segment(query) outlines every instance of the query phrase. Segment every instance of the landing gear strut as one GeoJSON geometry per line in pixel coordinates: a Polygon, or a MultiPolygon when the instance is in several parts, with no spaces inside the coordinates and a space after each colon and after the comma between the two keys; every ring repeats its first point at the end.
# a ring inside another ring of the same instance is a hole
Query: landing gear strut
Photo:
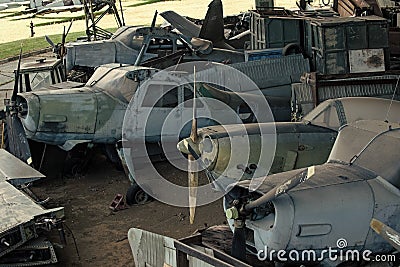
{"type": "Polygon", "coordinates": [[[144,204],[151,200],[151,196],[146,193],[136,182],[133,175],[130,172],[126,163],[123,151],[122,152],[122,147],[120,141],[118,144],[117,142],[117,147],[118,155],[121,160],[121,164],[123,168],[125,173],[128,177],[131,183],[131,185],[128,190],[126,196],[126,203],[129,205],[140,204],[144,204]]]}

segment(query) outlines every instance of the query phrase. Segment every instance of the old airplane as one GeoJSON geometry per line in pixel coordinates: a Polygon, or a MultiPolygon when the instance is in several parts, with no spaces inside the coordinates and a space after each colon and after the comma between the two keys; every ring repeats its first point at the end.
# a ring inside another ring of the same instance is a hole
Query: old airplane
{"type": "Polygon", "coordinates": [[[244,53],[227,49],[214,48],[211,41],[198,38],[191,38],[175,32],[169,27],[155,27],[157,12],[156,12],[150,27],[144,27],[124,26],[119,28],[110,39],[106,40],[89,42],[73,42],[69,43],[65,46],[67,51],[66,60],[67,73],[72,70],[91,73],[95,67],[103,64],[114,63],[119,63],[141,65],[160,68],[154,64],[163,61],[163,68],[179,63],[191,61],[207,60],[211,60],[215,62],[234,63],[244,61],[244,53]]]}
{"type": "Polygon", "coordinates": [[[7,9],[16,8],[29,3],[29,1],[21,0],[1,0],[0,3],[0,11],[7,9]]]}
{"type": "MultiPolygon", "coordinates": [[[[276,173],[287,171],[325,162],[335,141],[339,128],[348,123],[364,119],[386,119],[393,122],[400,121],[400,102],[379,98],[357,97],[351,97],[327,100],[320,104],[299,122],[251,123],[241,126],[235,125],[211,126],[199,129],[198,134],[199,138],[196,150],[199,152],[199,156],[206,165],[208,173],[216,177],[227,176],[237,179],[246,179],[263,176],[269,173],[276,173]],[[275,128],[277,141],[275,153],[271,167],[270,155],[266,154],[262,158],[260,151],[263,143],[267,142],[272,128],[275,128]],[[240,154],[243,149],[231,147],[236,144],[242,145],[245,139],[249,139],[249,156],[240,154]],[[246,129],[247,134],[243,135],[242,127],[246,129]]],[[[178,145],[179,150],[188,154],[188,139],[184,139],[178,145]]]]}
{"type": "Polygon", "coordinates": [[[367,251],[371,261],[376,254],[390,254],[394,250],[385,240],[370,228],[370,220],[374,218],[395,229],[399,229],[399,189],[400,181],[399,172],[400,124],[381,120],[377,121],[358,121],[342,127],[327,162],[324,164],[272,175],[266,177],[259,188],[253,191],[248,189],[249,181],[240,182],[224,197],[224,205],[229,224],[234,230],[232,249],[232,255],[245,261],[247,252],[259,256],[264,260],[278,261],[283,257],[288,258],[288,262],[296,262],[320,263],[324,266],[334,266],[346,260],[359,261],[362,252],[367,251]],[[311,251],[308,258],[300,258],[292,253],[289,259],[288,254],[295,249],[300,254],[311,251]],[[359,253],[359,258],[348,256],[350,252],[359,253]],[[329,247],[334,251],[330,256],[326,251],[329,247]],[[357,223],[353,224],[356,217],[357,223]],[[280,254],[275,253],[282,250],[280,254]]]}
{"type": "Polygon", "coordinates": [[[43,233],[55,229],[59,230],[62,240],[65,240],[62,224],[65,218],[64,213],[64,208],[60,207],[51,209],[45,209],[34,199],[30,197],[21,188],[34,181],[44,178],[43,175],[18,159],[4,149],[0,149],[0,212],[1,216],[0,225],[0,265],[11,266],[30,266],[42,264],[51,264],[57,262],[57,258],[53,247],[51,243],[42,239],[43,233]]]}
{"type": "MultiPolygon", "coordinates": [[[[15,150],[21,159],[30,163],[31,157],[27,141],[22,144],[18,142],[19,136],[26,135],[28,139],[45,144],[58,146],[67,152],[75,148],[85,150],[95,144],[103,146],[112,163],[120,164],[115,144],[122,139],[122,126],[124,117],[130,101],[141,103],[140,107],[151,111],[150,117],[141,121],[148,121],[146,128],[136,125],[132,126],[137,136],[145,136],[147,142],[153,144],[157,148],[163,130],[163,137],[170,136],[183,138],[189,136],[190,127],[183,127],[179,133],[179,125],[184,125],[191,118],[192,110],[191,106],[184,103],[193,97],[191,86],[181,85],[174,81],[182,73],[172,71],[159,73],[156,69],[140,66],[133,66],[117,64],[109,64],[98,67],[85,86],[75,88],[68,83],[64,83],[52,85],[48,88],[17,94],[18,86],[14,88],[8,119],[10,147],[16,147],[15,150]],[[161,127],[171,112],[177,113],[173,118],[173,127],[167,131],[161,127]],[[161,97],[154,107],[147,102],[153,97],[161,97]],[[18,126],[12,128],[13,123],[18,126]]],[[[204,84],[202,91],[214,96],[222,102],[226,101],[234,111],[241,113],[243,102],[237,100],[241,97],[234,98],[232,93],[225,92],[204,84]]],[[[224,112],[214,110],[205,104],[198,107],[199,112],[207,113],[212,118],[223,123],[241,123],[240,117],[234,118],[227,118],[224,112]]],[[[260,110],[266,99],[252,94],[237,93],[250,101],[248,105],[260,110]]],[[[281,100],[270,96],[267,100],[272,108],[272,112],[280,113],[284,110],[280,107],[281,100]]],[[[199,125],[205,126],[215,123],[209,119],[199,119],[199,125]]],[[[206,66],[225,66],[220,64],[203,62],[206,66]]],[[[247,122],[254,122],[253,116],[246,116],[247,122]]],[[[244,107],[243,112],[248,113],[248,109],[244,107]]],[[[19,84],[19,74],[15,84],[19,84]]]]}
{"type": "Polygon", "coordinates": [[[49,2],[42,1],[30,0],[29,10],[28,8],[25,12],[34,12],[35,14],[36,15],[48,13],[56,13],[68,11],[72,12],[79,11],[83,9],[83,4],[78,0],[70,0],[66,1],[60,0],[56,0],[49,2]]]}
{"type": "MultiPolygon", "coordinates": [[[[185,36],[191,38],[199,38],[211,41],[214,47],[233,50],[238,49],[245,49],[246,43],[250,41],[250,32],[247,28],[247,30],[234,35],[229,38],[225,37],[225,33],[222,2],[219,0],[214,0],[209,4],[207,13],[201,27],[173,11],[167,11],[160,13],[163,18],[181,33],[185,36]]],[[[229,30],[228,36],[233,33],[229,30]]]]}
{"type": "Polygon", "coordinates": [[[228,226],[234,231],[233,236],[226,233],[223,227],[211,227],[215,234],[199,233],[177,240],[135,228],[129,229],[128,236],[136,266],[154,265],[185,266],[192,264],[219,266],[362,266],[396,266],[396,252],[389,244],[398,249],[398,233],[393,229],[399,229],[400,186],[399,168],[400,124],[381,121],[358,121],[342,126],[328,161],[324,164],[267,176],[257,190],[249,189],[250,181],[237,182],[225,196],[223,205],[228,219],[228,226]],[[380,258],[388,260],[376,265],[380,258]]]}

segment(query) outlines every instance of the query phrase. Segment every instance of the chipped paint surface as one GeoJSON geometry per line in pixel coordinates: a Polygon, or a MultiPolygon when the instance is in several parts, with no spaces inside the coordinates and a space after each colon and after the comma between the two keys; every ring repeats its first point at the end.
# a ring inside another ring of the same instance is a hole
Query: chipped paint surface
{"type": "Polygon", "coordinates": [[[400,246],[400,236],[395,234],[390,233],[389,231],[385,231],[386,235],[388,236],[391,241],[400,246]]]}
{"type": "MultiPolygon", "coordinates": [[[[128,232],[128,240],[130,244],[136,267],[161,266],[177,266],[176,257],[176,250],[174,243],[175,239],[150,232],[136,228],[131,228],[128,232]]],[[[189,266],[194,267],[211,267],[213,266],[197,258],[187,255],[189,266]]],[[[212,256],[212,251],[199,247],[195,247],[203,252],[212,256]]]]}

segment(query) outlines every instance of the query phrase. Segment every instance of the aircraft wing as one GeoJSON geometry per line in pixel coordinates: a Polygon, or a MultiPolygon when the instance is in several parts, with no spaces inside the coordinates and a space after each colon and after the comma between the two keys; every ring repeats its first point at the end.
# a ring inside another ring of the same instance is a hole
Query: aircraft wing
{"type": "Polygon", "coordinates": [[[35,15],[41,14],[56,13],[64,12],[68,11],[73,12],[79,11],[83,9],[83,5],[74,5],[70,6],[66,6],[50,7],[46,7],[36,12],[35,15]]]}
{"type": "Polygon", "coordinates": [[[59,219],[64,217],[64,208],[61,207],[52,209],[46,209],[34,202],[31,198],[15,187],[16,186],[42,178],[44,176],[3,149],[0,149],[0,239],[1,244],[0,249],[0,257],[10,252],[19,247],[27,241],[37,237],[34,233],[36,232],[36,224],[45,218],[50,219],[59,219]]]}
{"type": "Polygon", "coordinates": [[[185,18],[173,11],[166,11],[159,14],[175,28],[184,35],[190,38],[195,37],[199,37],[200,32],[201,28],[197,25],[185,18]]]}

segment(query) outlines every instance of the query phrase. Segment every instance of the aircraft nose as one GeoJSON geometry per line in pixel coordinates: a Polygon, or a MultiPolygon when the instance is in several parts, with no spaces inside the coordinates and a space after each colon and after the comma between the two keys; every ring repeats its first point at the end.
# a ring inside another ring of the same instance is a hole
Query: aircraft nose
{"type": "Polygon", "coordinates": [[[18,110],[21,121],[26,131],[28,136],[35,133],[37,129],[40,111],[40,106],[39,99],[36,95],[32,94],[25,94],[23,95],[18,95],[17,98],[17,103],[19,107],[19,110],[18,110]]]}

